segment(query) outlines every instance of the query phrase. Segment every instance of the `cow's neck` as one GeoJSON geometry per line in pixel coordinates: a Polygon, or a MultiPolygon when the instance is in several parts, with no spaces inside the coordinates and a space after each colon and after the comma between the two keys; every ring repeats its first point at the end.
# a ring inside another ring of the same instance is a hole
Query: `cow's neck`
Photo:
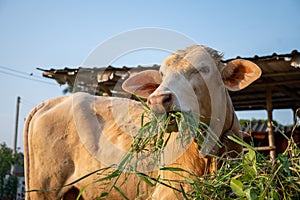
{"type": "Polygon", "coordinates": [[[227,89],[224,90],[222,101],[225,104],[220,104],[214,107],[210,107],[211,112],[208,112],[208,110],[204,110],[203,114],[201,114],[200,120],[208,125],[211,129],[213,134],[220,140],[220,144],[222,144],[222,148],[220,145],[216,145],[214,138],[209,140],[201,147],[200,146],[200,152],[204,155],[208,155],[210,154],[218,156],[227,151],[227,146],[229,146],[233,143],[228,138],[229,135],[233,135],[240,136],[239,128],[239,124],[228,92],[227,89]],[[221,112],[215,112],[219,110],[221,112]]]}
{"type": "Polygon", "coordinates": [[[220,139],[221,143],[222,143],[223,147],[220,149],[219,154],[220,155],[226,152],[228,157],[235,157],[242,152],[242,146],[238,144],[228,138],[228,136],[232,136],[240,138],[242,138],[242,134],[240,130],[240,127],[239,122],[235,113],[233,105],[229,95],[227,91],[227,103],[226,118],[220,139]]]}
{"type": "Polygon", "coordinates": [[[227,98],[227,99],[226,116],[225,121],[222,132],[222,135],[226,132],[230,130],[233,130],[234,128],[236,117],[232,103],[232,102],[230,98],[227,98]]]}

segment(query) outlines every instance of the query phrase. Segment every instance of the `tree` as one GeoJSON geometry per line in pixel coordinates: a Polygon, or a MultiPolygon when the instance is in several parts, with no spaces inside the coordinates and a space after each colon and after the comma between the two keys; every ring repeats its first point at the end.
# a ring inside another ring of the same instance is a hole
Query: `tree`
{"type": "Polygon", "coordinates": [[[8,148],[6,144],[2,143],[1,145],[0,143],[0,200],[9,199],[14,199],[17,189],[18,184],[18,180],[17,177],[10,174],[11,166],[15,164],[20,165],[24,164],[20,162],[20,157],[22,157],[22,153],[18,153],[14,154],[13,153],[12,149],[8,148]]]}

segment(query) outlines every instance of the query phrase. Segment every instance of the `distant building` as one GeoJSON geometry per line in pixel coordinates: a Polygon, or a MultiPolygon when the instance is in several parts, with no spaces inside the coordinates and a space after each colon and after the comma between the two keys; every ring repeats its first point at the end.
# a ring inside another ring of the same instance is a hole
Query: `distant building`
{"type": "MultiPolygon", "coordinates": [[[[19,165],[13,165],[11,169],[11,174],[17,177],[18,179],[18,185],[16,197],[15,199],[18,200],[24,200],[25,198],[25,190],[26,192],[25,186],[24,169],[24,167],[19,165]]],[[[19,162],[22,163],[24,159],[24,157],[23,155],[19,158],[19,162]]]]}
{"type": "Polygon", "coordinates": [[[16,200],[25,200],[25,190],[26,192],[25,184],[25,180],[24,176],[22,177],[18,177],[18,185],[16,197],[16,200]]]}

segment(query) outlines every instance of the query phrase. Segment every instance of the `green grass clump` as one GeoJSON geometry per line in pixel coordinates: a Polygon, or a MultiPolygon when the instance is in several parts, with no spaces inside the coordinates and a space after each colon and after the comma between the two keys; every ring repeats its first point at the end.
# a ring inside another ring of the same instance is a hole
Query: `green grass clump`
{"type": "MultiPolygon", "coordinates": [[[[246,153],[240,159],[232,159],[218,158],[218,162],[222,163],[220,168],[212,174],[201,177],[195,177],[194,189],[189,194],[191,199],[249,199],[253,200],[274,199],[300,199],[300,149],[291,138],[288,147],[285,152],[281,154],[272,162],[268,160],[261,154],[253,149],[246,153]]],[[[249,147],[249,145],[240,141],[235,138],[229,138],[247,147],[249,147]]]]}

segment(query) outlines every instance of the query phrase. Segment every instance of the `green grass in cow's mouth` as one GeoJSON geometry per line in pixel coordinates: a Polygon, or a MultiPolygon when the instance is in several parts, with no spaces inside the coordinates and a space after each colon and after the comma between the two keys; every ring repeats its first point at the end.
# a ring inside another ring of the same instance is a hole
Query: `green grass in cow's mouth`
{"type": "MultiPolygon", "coordinates": [[[[137,134],[133,138],[132,147],[129,154],[131,154],[130,158],[135,158],[136,163],[141,159],[151,156],[153,161],[147,164],[149,168],[157,168],[160,164],[161,154],[164,150],[167,145],[172,134],[176,134],[176,140],[178,144],[184,146],[188,145],[193,138],[196,138],[200,145],[204,139],[204,132],[199,127],[196,116],[192,115],[191,113],[171,112],[158,115],[154,113],[150,109],[146,109],[141,118],[141,127],[137,134]]],[[[135,163],[135,167],[139,164],[135,163]]]]}
{"type": "Polygon", "coordinates": [[[214,142],[221,147],[217,137],[209,127],[209,126],[199,120],[199,116],[191,112],[170,111],[170,112],[159,114],[155,114],[148,106],[143,100],[137,97],[144,106],[145,111],[141,117],[141,128],[137,134],[134,138],[133,145],[132,153],[140,153],[141,151],[145,151],[154,152],[163,150],[166,146],[170,137],[170,134],[177,134],[178,145],[190,145],[191,140],[196,141],[200,147],[201,147],[206,137],[211,137],[214,142]]]}

